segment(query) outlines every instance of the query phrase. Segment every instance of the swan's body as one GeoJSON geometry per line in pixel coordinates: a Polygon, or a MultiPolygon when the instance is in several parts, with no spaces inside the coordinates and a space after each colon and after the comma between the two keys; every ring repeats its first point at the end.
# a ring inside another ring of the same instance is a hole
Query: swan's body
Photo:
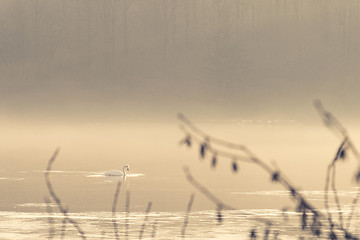
{"type": "Polygon", "coordinates": [[[129,165],[127,165],[123,167],[123,171],[119,170],[111,170],[106,172],[105,175],[106,176],[121,176],[125,177],[126,175],[126,171],[129,171],[129,165]]]}

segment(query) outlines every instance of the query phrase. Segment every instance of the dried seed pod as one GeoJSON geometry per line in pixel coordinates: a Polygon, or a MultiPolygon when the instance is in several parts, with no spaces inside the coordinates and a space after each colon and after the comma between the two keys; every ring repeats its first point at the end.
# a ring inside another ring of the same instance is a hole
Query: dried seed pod
{"type": "Polygon", "coordinates": [[[250,239],[256,239],[257,237],[256,233],[256,229],[254,227],[252,230],[251,228],[250,235],[250,239]]]}
{"type": "Polygon", "coordinates": [[[184,142],[188,147],[191,147],[192,144],[191,137],[189,134],[185,139],[184,142]]]}
{"type": "Polygon", "coordinates": [[[345,239],[356,239],[350,235],[350,233],[346,232],[345,235],[345,239]]]}
{"type": "Polygon", "coordinates": [[[317,228],[313,230],[312,231],[312,232],[315,236],[320,237],[321,233],[321,228],[317,228]]]}
{"type": "Polygon", "coordinates": [[[344,149],[342,149],[339,155],[340,159],[345,159],[346,157],[346,150],[344,149]]]}
{"type": "Polygon", "coordinates": [[[294,188],[290,188],[290,193],[292,197],[295,197],[296,195],[296,190],[294,188]]]}
{"type": "Polygon", "coordinates": [[[333,162],[333,164],[339,159],[344,160],[346,157],[346,144],[348,140],[349,139],[345,138],[338,149],[337,154],[336,152],[336,156],[333,162]]]}
{"type": "Polygon", "coordinates": [[[329,239],[333,240],[337,240],[338,239],[336,235],[332,230],[329,234],[329,239]]]}
{"type": "Polygon", "coordinates": [[[211,164],[212,167],[215,168],[217,164],[217,158],[216,154],[215,154],[212,159],[211,164]]]}
{"type": "Polygon", "coordinates": [[[218,205],[217,212],[217,218],[219,225],[221,223],[223,219],[222,212],[221,213],[222,208],[221,205],[218,205]]]}
{"type": "Polygon", "coordinates": [[[207,147],[207,142],[206,144],[205,142],[201,144],[200,147],[200,157],[203,158],[204,158],[206,153],[207,147]]]}
{"type": "Polygon", "coordinates": [[[235,158],[232,163],[232,170],[235,172],[239,171],[238,170],[238,166],[235,158]]]}
{"type": "Polygon", "coordinates": [[[321,235],[321,228],[322,224],[321,223],[318,219],[317,215],[313,215],[313,221],[311,225],[311,230],[312,234],[318,237],[321,235]]]}
{"type": "Polygon", "coordinates": [[[181,145],[186,145],[187,147],[191,147],[192,143],[191,135],[188,135],[178,143],[181,145]]]}
{"type": "Polygon", "coordinates": [[[218,210],[217,215],[218,224],[219,223],[221,223],[223,219],[222,215],[221,210],[218,210]]]}
{"type": "Polygon", "coordinates": [[[271,179],[272,182],[278,182],[279,181],[280,173],[277,171],[273,173],[271,179]]]}

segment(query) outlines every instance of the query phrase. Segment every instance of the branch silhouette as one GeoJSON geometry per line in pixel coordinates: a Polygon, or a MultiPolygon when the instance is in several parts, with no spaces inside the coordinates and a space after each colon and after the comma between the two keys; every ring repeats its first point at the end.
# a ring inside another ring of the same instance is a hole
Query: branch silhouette
{"type": "Polygon", "coordinates": [[[182,238],[185,238],[185,234],[188,223],[190,213],[192,205],[194,200],[195,195],[196,194],[192,193],[189,200],[186,213],[184,219],[183,227],[181,232],[182,236],[182,238]]]}
{"type": "MultiPolygon", "coordinates": [[[[187,180],[191,184],[198,190],[207,198],[217,206],[217,213],[218,221],[221,222],[222,220],[222,216],[221,211],[222,209],[229,210],[240,210],[227,204],[222,201],[218,198],[205,187],[194,178],[191,173],[188,167],[186,165],[183,169],[187,180]]],[[[274,221],[269,220],[261,218],[254,217],[252,214],[245,214],[252,217],[253,217],[253,219],[264,223],[268,225],[273,225],[274,221]]]]}
{"type": "Polygon", "coordinates": [[[129,235],[129,223],[127,222],[129,222],[128,218],[129,220],[130,210],[130,190],[127,189],[126,192],[126,199],[125,210],[126,214],[125,223],[125,239],[128,239],[129,235]]]}
{"type": "Polygon", "coordinates": [[[48,162],[47,168],[44,174],[45,179],[48,190],[51,197],[55,202],[59,210],[63,215],[66,220],[67,221],[72,224],[79,234],[80,234],[81,238],[86,239],[85,233],[84,232],[76,221],[69,217],[67,209],[65,209],[60,199],[56,194],[54,190],[49,176],[52,168],[52,164],[54,163],[59,152],[59,149],[56,149],[56,150],[48,162]]]}
{"type": "Polygon", "coordinates": [[[120,192],[121,183],[122,182],[118,181],[115,193],[114,192],[114,197],[112,207],[112,221],[114,230],[114,234],[116,239],[119,239],[118,224],[117,225],[116,214],[116,206],[118,201],[118,197],[120,192]]]}
{"type": "Polygon", "coordinates": [[[147,208],[145,212],[144,222],[143,223],[141,229],[139,233],[139,239],[142,239],[144,231],[145,231],[145,228],[148,221],[148,215],[151,209],[152,203],[153,202],[149,202],[147,208]]]}
{"type": "MultiPolygon", "coordinates": [[[[322,119],[324,123],[324,125],[334,132],[335,135],[343,139],[342,143],[338,149],[334,158],[328,167],[326,176],[324,197],[325,205],[328,216],[329,223],[332,224],[333,222],[331,213],[329,212],[328,195],[328,187],[331,182],[334,199],[338,209],[339,219],[340,228],[344,228],[344,222],[341,207],[340,200],[338,196],[335,184],[336,178],[336,165],[339,161],[345,159],[348,151],[352,152],[358,162],[358,169],[355,175],[355,179],[358,184],[360,183],[360,154],[355,145],[352,141],[347,131],[343,125],[337,120],[335,116],[325,109],[320,101],[316,100],[314,103],[315,107],[322,119]],[[332,169],[332,175],[330,172],[332,169]]],[[[349,215],[347,219],[345,229],[349,229],[350,227],[353,215],[360,196],[360,188],[358,187],[357,193],[351,204],[351,210],[349,215]]]]}
{"type": "Polygon", "coordinates": [[[48,217],[49,230],[49,234],[48,238],[51,239],[53,239],[55,234],[54,221],[53,216],[52,218],[53,213],[50,205],[51,203],[49,199],[47,198],[43,199],[45,200],[46,206],[46,210],[49,216],[48,217]]]}
{"type": "MultiPolygon", "coordinates": [[[[344,228],[342,221],[342,215],[339,215],[340,223],[334,223],[331,219],[331,214],[324,215],[309,202],[302,193],[298,191],[288,178],[277,168],[272,167],[259,158],[245,145],[241,144],[237,144],[213,137],[204,132],[198,128],[186,117],[183,114],[179,113],[178,118],[181,122],[180,130],[184,132],[185,138],[179,143],[186,144],[189,148],[193,142],[200,144],[200,155],[203,159],[208,151],[213,154],[212,165],[215,166],[219,156],[225,159],[228,159],[232,161],[232,168],[235,173],[237,171],[237,167],[236,163],[239,161],[252,163],[257,165],[270,175],[271,180],[280,184],[290,192],[292,199],[297,203],[297,210],[301,213],[301,220],[304,231],[309,225],[312,234],[318,236],[321,234],[318,228],[312,227],[320,225],[319,219],[324,219],[329,220],[329,228],[331,233],[334,234],[333,227],[335,227],[343,232],[348,239],[359,239],[344,228]],[[309,212],[312,214],[312,223],[307,225],[309,212]],[[218,148],[220,146],[230,150],[228,151],[219,151],[218,148]],[[235,150],[242,154],[229,152],[231,150],[235,150]]],[[[347,137],[347,132],[337,120],[328,112],[323,109],[321,103],[316,102],[315,106],[317,107],[321,115],[326,121],[327,126],[335,125],[335,132],[343,137],[347,137]]],[[[190,182],[202,192],[211,200],[218,205],[219,200],[195,181],[193,179],[189,173],[188,167],[184,169],[188,180],[190,182]]],[[[358,160],[360,159],[360,155],[351,141],[348,140],[347,147],[350,148],[358,160]]],[[[334,182],[332,182],[332,190],[335,196],[338,196],[334,182]]],[[[335,172],[332,168],[331,176],[335,176],[335,172]]],[[[355,176],[360,180],[360,172],[355,176]]],[[[351,217],[349,217],[348,222],[351,222],[351,217]]],[[[357,201],[354,201],[353,205],[354,207],[357,201]]],[[[329,174],[326,179],[330,179],[329,174]]],[[[341,152],[338,155],[340,156],[341,152]]]]}

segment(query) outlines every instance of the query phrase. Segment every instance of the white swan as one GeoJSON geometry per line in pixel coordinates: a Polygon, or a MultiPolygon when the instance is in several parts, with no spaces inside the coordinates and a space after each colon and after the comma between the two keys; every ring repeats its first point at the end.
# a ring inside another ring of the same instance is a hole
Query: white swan
{"type": "Polygon", "coordinates": [[[105,176],[121,176],[125,177],[126,175],[126,171],[129,171],[129,165],[125,165],[123,168],[123,171],[119,170],[112,170],[105,172],[105,176]]]}

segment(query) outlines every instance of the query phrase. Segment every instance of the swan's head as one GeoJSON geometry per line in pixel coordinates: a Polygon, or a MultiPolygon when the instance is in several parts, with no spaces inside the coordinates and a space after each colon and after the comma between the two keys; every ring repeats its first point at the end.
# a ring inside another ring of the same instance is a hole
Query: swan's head
{"type": "Polygon", "coordinates": [[[129,169],[129,165],[125,165],[127,166],[124,166],[124,172],[126,170],[127,171],[131,170],[129,169]]]}

